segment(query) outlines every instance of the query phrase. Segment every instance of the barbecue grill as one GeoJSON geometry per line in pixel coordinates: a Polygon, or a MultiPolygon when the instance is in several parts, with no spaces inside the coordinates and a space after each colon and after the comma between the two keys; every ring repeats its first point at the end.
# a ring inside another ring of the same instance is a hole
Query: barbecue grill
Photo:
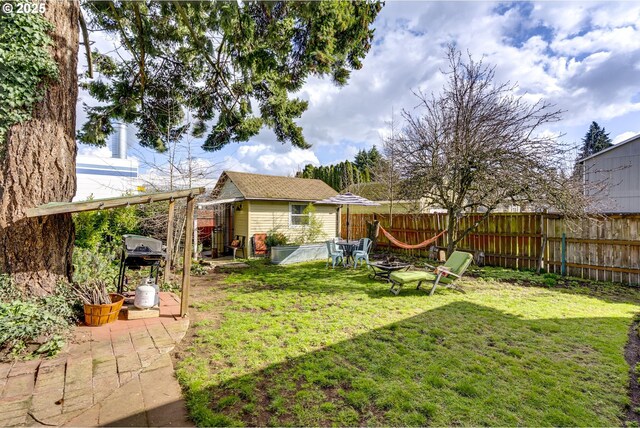
{"type": "Polygon", "coordinates": [[[150,267],[149,278],[154,279],[156,285],[161,261],[167,256],[163,249],[162,241],[153,238],[137,235],[123,235],[123,247],[121,254],[120,266],[118,280],[118,293],[123,293],[125,282],[125,272],[127,268],[136,270],[145,267],[150,267]]]}

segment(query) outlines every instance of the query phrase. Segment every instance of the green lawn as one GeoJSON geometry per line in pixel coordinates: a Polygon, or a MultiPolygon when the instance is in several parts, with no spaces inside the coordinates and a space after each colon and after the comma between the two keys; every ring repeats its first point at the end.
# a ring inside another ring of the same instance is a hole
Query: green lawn
{"type": "MultiPolygon", "coordinates": [[[[475,273],[491,279],[467,278],[459,283],[468,293],[439,289],[433,297],[407,286],[398,297],[389,293],[387,284],[367,279],[366,270],[325,269],[323,262],[281,267],[252,262],[251,268],[199,286],[193,304],[196,334],[177,366],[178,377],[185,391],[190,412],[197,425],[292,425],[296,426],[413,425],[620,425],[627,402],[628,367],[622,355],[631,321],[640,308],[640,292],[619,286],[544,288],[504,282],[507,270],[491,269],[475,273]]],[[[527,274],[518,280],[529,282],[527,274]]]]}

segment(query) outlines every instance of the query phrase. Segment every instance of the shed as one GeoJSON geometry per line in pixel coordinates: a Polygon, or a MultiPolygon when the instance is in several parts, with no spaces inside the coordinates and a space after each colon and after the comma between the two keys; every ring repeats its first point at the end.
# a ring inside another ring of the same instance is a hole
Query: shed
{"type": "Polygon", "coordinates": [[[640,134],[578,161],[582,170],[585,194],[594,198],[596,202],[594,209],[600,212],[613,213],[640,213],[640,134]]]}
{"type": "MultiPolygon", "coordinates": [[[[237,235],[245,237],[247,255],[252,254],[250,240],[255,233],[266,233],[276,229],[286,235],[290,241],[295,241],[301,234],[304,228],[304,209],[311,203],[337,195],[336,191],[321,180],[228,171],[223,171],[211,194],[212,201],[200,203],[199,207],[214,208],[216,215],[216,228],[212,239],[214,248],[220,253],[237,235]]],[[[336,205],[314,204],[315,214],[323,225],[324,239],[338,236],[340,227],[339,220],[339,209],[336,205]]]]}

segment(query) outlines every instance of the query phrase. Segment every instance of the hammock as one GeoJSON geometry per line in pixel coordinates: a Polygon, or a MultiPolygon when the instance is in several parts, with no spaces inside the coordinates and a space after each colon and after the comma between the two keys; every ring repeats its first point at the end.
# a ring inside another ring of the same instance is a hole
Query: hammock
{"type": "Polygon", "coordinates": [[[398,247],[405,249],[417,249],[425,247],[431,244],[436,241],[436,240],[447,232],[445,229],[435,236],[424,241],[418,244],[412,245],[404,243],[398,240],[394,237],[380,225],[379,228],[391,243],[398,247]]]}

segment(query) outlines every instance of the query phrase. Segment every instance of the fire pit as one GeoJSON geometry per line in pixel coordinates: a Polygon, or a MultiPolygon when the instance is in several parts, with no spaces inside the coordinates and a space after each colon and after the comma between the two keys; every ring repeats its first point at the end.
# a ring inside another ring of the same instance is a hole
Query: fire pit
{"type": "Polygon", "coordinates": [[[402,270],[408,270],[412,264],[399,261],[395,261],[387,259],[376,262],[369,263],[370,272],[368,277],[371,279],[379,278],[384,280],[389,281],[389,277],[392,272],[402,270]]]}

